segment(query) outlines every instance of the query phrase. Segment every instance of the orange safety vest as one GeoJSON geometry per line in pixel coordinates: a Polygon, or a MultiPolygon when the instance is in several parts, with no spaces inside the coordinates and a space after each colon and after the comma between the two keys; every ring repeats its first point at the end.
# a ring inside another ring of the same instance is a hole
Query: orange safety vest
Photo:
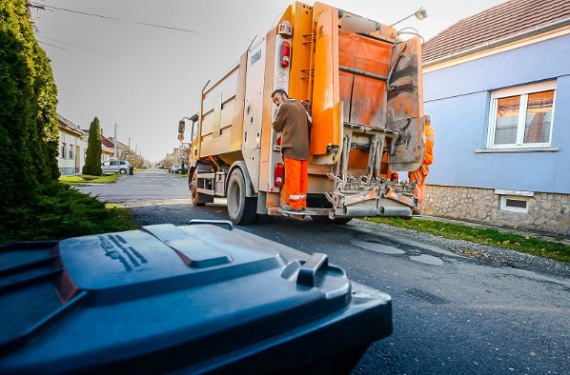
{"type": "Polygon", "coordinates": [[[435,138],[435,133],[429,122],[427,122],[426,121],[424,130],[426,139],[426,146],[423,164],[428,165],[433,163],[434,157],[433,149],[435,138]]]}

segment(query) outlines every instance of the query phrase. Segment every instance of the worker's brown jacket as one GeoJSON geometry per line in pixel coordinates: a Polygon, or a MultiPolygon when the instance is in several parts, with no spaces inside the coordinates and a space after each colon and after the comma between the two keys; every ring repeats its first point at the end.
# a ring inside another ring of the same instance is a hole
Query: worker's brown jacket
{"type": "Polygon", "coordinates": [[[308,115],[303,105],[299,102],[293,99],[289,99],[280,105],[275,119],[272,125],[274,130],[282,133],[281,147],[283,156],[286,157],[299,160],[308,160],[309,156],[309,131],[310,125],[308,115]]]}

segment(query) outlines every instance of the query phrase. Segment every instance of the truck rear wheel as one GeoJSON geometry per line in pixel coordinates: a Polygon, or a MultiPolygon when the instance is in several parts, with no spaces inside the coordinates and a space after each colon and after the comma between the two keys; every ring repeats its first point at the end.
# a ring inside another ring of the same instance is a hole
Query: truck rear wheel
{"type": "Polygon", "coordinates": [[[246,188],[243,173],[238,167],[232,171],[228,181],[227,194],[227,201],[228,215],[231,221],[236,224],[247,225],[253,223],[257,216],[256,212],[257,200],[256,198],[246,197],[246,188]]]}
{"type": "Polygon", "coordinates": [[[193,206],[199,207],[200,206],[205,206],[206,203],[213,203],[213,197],[199,192],[197,191],[198,183],[198,179],[197,177],[198,171],[195,171],[192,175],[191,182],[190,180],[189,187],[190,193],[193,206]]]}

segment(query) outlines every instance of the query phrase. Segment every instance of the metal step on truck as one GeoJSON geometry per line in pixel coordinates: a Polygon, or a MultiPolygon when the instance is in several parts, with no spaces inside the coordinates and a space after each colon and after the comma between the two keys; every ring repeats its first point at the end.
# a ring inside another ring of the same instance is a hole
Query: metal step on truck
{"type": "MultiPolygon", "coordinates": [[[[288,7],[264,38],[251,46],[241,57],[238,64],[216,81],[208,81],[202,89],[198,113],[191,118],[190,141],[188,149],[189,187],[193,204],[199,206],[214,202],[214,198],[227,198],[228,215],[232,222],[239,224],[252,224],[258,215],[291,215],[280,208],[280,195],[284,178],[284,165],[280,149],[280,134],[273,130],[272,123],[276,110],[270,96],[275,89],[285,89],[290,97],[303,102],[311,115],[309,177],[306,212],[298,216],[310,215],[314,221],[345,223],[355,217],[399,216],[408,218],[417,204],[411,184],[399,182],[395,173],[415,170],[421,166],[425,149],[421,67],[421,37],[402,40],[393,27],[320,3],[311,6],[296,1],[288,7]]],[[[181,119],[178,138],[182,141],[185,137],[186,123],[181,119]]]]}

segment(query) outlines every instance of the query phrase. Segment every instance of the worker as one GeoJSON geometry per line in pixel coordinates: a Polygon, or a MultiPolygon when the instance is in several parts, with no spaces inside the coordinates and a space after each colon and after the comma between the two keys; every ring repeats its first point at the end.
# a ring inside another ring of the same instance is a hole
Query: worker
{"type": "Polygon", "coordinates": [[[273,129],[277,132],[281,132],[281,150],[285,166],[285,181],[281,191],[281,205],[284,210],[295,211],[304,211],[307,205],[306,200],[308,185],[309,134],[311,123],[310,117],[302,103],[288,97],[286,91],[282,89],[277,89],[271,95],[272,100],[278,108],[276,116],[272,124],[273,129]]]}
{"type": "Polygon", "coordinates": [[[424,158],[420,168],[414,171],[410,171],[408,175],[410,184],[411,183],[415,182],[414,194],[418,199],[418,205],[413,211],[414,214],[420,214],[424,204],[425,182],[430,169],[430,165],[434,161],[433,147],[435,139],[435,134],[433,129],[431,126],[431,115],[425,113],[424,120],[425,148],[424,158]]]}

